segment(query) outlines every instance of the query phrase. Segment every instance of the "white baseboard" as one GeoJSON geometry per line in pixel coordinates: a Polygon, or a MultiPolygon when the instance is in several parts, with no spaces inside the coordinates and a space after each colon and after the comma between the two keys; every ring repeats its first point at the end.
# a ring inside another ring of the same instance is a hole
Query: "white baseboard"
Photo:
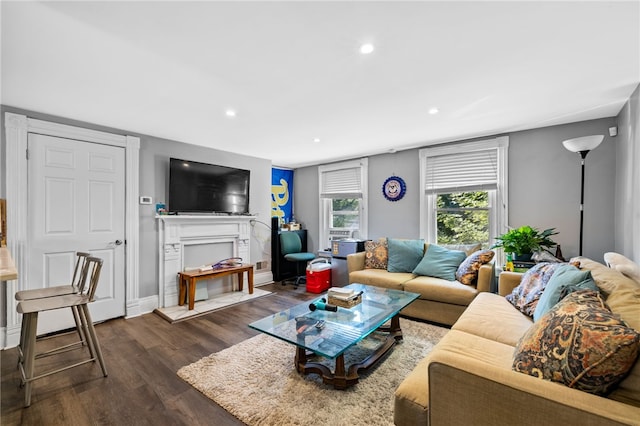
{"type": "Polygon", "coordinates": [[[272,271],[265,271],[267,272],[254,273],[254,284],[255,286],[259,286],[267,284],[273,282],[273,276],[272,271]]]}
{"type": "Polygon", "coordinates": [[[18,346],[20,339],[20,333],[21,329],[20,325],[12,327],[2,327],[0,330],[1,334],[0,335],[0,348],[6,349],[18,346]]]}
{"type": "Polygon", "coordinates": [[[145,298],[138,299],[127,307],[127,314],[124,319],[133,318],[145,314],[153,312],[154,310],[159,307],[159,298],[158,294],[153,296],[149,296],[145,298]],[[128,309],[130,305],[133,309],[128,309]]]}

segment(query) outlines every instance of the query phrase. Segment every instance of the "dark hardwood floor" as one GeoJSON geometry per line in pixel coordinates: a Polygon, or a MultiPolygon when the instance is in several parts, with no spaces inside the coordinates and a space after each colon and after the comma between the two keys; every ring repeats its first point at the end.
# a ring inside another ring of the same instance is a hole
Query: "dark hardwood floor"
{"type": "MultiPolygon", "coordinates": [[[[274,294],[179,323],[171,324],[153,313],[130,319],[114,319],[96,326],[109,375],[103,378],[98,363],[90,363],[35,381],[32,393],[32,406],[23,409],[24,391],[19,386],[19,373],[17,369],[17,350],[13,348],[1,352],[0,424],[6,425],[243,425],[241,422],[179,378],[176,373],[178,369],[203,357],[231,346],[259,333],[246,326],[251,322],[318,296],[306,292],[304,286],[294,289],[289,285],[284,287],[277,283],[260,287],[274,294]]],[[[50,337],[39,343],[38,350],[59,345],[76,337],[72,332],[50,337]]],[[[54,356],[40,360],[36,365],[37,371],[55,365],[54,356]]],[[[56,357],[67,362],[80,354],[78,349],[56,357]]],[[[292,347],[292,369],[294,352],[292,347]]]]}

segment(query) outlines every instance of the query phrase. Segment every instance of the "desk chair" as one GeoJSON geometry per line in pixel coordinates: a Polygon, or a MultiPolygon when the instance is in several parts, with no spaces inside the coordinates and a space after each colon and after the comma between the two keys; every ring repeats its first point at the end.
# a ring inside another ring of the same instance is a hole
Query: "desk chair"
{"type": "MultiPolygon", "coordinates": [[[[314,259],[315,255],[312,253],[306,252],[302,252],[302,243],[300,237],[294,232],[287,231],[280,233],[280,240],[281,252],[285,259],[296,264],[296,276],[294,282],[294,288],[297,288],[300,283],[306,282],[306,263],[314,259]],[[301,274],[300,267],[301,263],[304,267],[304,270],[301,274]]],[[[285,285],[286,280],[282,280],[282,285],[285,285]]]]}
{"type": "Polygon", "coordinates": [[[84,278],[80,283],[79,293],[20,301],[16,310],[23,315],[23,322],[20,339],[20,347],[23,353],[19,361],[19,367],[21,374],[21,383],[25,388],[25,408],[31,404],[31,390],[33,381],[90,362],[98,361],[101,367],[103,375],[107,377],[107,371],[88,307],[89,303],[94,301],[95,293],[98,284],[103,261],[94,257],[87,257],[81,274],[84,278]],[[88,347],[90,356],[88,359],[50,371],[36,375],[35,371],[36,351],[36,341],[38,313],[61,308],[77,309],[80,325],[88,347]],[[85,285],[88,278],[89,284],[85,285]]]}

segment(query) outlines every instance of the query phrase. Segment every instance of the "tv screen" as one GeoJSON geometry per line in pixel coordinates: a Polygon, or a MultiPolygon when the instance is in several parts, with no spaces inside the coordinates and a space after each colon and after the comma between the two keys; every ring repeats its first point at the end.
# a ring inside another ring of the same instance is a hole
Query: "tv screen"
{"type": "Polygon", "coordinates": [[[223,166],[171,158],[170,162],[169,193],[169,211],[179,213],[185,212],[243,214],[249,214],[249,195],[250,171],[223,166]]]}

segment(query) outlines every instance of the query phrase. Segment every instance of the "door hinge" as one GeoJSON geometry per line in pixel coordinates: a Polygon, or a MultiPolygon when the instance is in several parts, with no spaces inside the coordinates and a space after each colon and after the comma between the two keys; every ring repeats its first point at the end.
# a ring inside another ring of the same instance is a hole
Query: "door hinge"
{"type": "Polygon", "coordinates": [[[30,150],[26,149],[26,160],[29,160],[29,151],[30,150]]]}

